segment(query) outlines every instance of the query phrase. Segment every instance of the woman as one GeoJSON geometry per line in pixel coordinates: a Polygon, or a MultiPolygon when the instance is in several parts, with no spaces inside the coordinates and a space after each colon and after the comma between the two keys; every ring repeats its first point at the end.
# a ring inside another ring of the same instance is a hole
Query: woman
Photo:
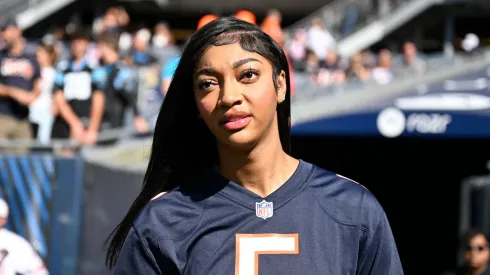
{"type": "Polygon", "coordinates": [[[36,48],[36,57],[41,69],[42,84],[40,96],[29,106],[30,111],[29,114],[29,119],[33,124],[37,139],[39,141],[43,143],[48,143],[50,139],[54,117],[52,116],[56,115],[56,106],[53,105],[52,98],[52,91],[55,79],[56,71],[53,65],[57,58],[55,49],[53,46],[41,45],[36,48]]]}
{"type": "Polygon", "coordinates": [[[126,216],[112,235],[107,261],[114,274],[237,274],[241,275],[260,274],[403,274],[391,231],[382,208],[367,190],[351,181],[290,156],[290,105],[288,67],[285,55],[277,43],[254,25],[232,18],[221,18],[206,25],[191,38],[183,54],[158,117],[152,151],[143,189],[126,216]]]}

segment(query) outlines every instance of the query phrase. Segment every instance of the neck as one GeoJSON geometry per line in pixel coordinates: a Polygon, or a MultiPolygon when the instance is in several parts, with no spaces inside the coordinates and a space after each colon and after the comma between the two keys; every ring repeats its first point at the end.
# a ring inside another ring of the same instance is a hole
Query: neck
{"type": "Polygon", "coordinates": [[[109,65],[116,64],[119,60],[119,56],[115,55],[116,56],[113,56],[109,58],[107,58],[106,63],[107,64],[111,64],[109,65]]]}
{"type": "Polygon", "coordinates": [[[409,64],[413,62],[415,60],[415,56],[405,56],[405,62],[409,64]]]}
{"type": "Polygon", "coordinates": [[[222,144],[218,144],[218,148],[220,159],[220,164],[219,169],[221,174],[227,178],[241,185],[247,189],[262,197],[266,197],[275,191],[291,177],[298,165],[298,161],[286,154],[282,148],[279,136],[277,122],[271,126],[272,130],[250,151],[241,151],[222,144]]]}
{"type": "Polygon", "coordinates": [[[22,39],[20,39],[16,41],[9,50],[9,54],[14,56],[18,56],[22,54],[24,50],[24,43],[22,39]]]}
{"type": "Polygon", "coordinates": [[[471,275],[479,275],[483,274],[483,272],[487,270],[488,265],[484,265],[484,266],[477,268],[472,268],[470,267],[468,271],[468,274],[471,275]]]}
{"type": "Polygon", "coordinates": [[[77,63],[82,61],[84,57],[82,56],[75,56],[73,59],[73,61],[77,63]]]}

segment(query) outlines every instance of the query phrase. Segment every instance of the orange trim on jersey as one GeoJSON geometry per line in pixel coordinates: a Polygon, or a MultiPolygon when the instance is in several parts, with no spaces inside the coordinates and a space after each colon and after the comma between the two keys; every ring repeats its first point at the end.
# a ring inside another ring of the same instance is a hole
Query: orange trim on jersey
{"type": "Polygon", "coordinates": [[[151,199],[151,201],[155,200],[159,198],[168,192],[162,192],[160,193],[151,199]]]}
{"type": "Polygon", "coordinates": [[[235,271],[235,275],[239,275],[240,243],[240,238],[257,238],[272,237],[295,238],[295,249],[292,251],[285,250],[285,251],[255,251],[254,271],[255,270],[254,274],[257,275],[259,274],[259,255],[262,254],[299,254],[299,234],[283,234],[270,233],[266,234],[236,234],[236,242],[235,271]]]}

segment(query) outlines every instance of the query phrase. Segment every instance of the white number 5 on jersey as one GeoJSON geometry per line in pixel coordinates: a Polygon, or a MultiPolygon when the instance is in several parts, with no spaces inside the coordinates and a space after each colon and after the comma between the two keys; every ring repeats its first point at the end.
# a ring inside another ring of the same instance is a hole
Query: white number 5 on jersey
{"type": "Polygon", "coordinates": [[[258,275],[259,269],[259,254],[299,254],[299,238],[298,234],[236,234],[236,252],[235,275],[258,275]]]}

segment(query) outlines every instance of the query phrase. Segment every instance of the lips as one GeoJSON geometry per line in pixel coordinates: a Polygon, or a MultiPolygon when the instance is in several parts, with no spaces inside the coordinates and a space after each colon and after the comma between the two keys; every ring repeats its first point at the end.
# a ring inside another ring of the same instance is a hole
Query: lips
{"type": "Polygon", "coordinates": [[[229,131],[235,131],[240,130],[244,128],[249,124],[251,119],[251,115],[249,113],[243,112],[229,112],[224,115],[224,116],[220,121],[220,125],[224,128],[229,131]]]}

